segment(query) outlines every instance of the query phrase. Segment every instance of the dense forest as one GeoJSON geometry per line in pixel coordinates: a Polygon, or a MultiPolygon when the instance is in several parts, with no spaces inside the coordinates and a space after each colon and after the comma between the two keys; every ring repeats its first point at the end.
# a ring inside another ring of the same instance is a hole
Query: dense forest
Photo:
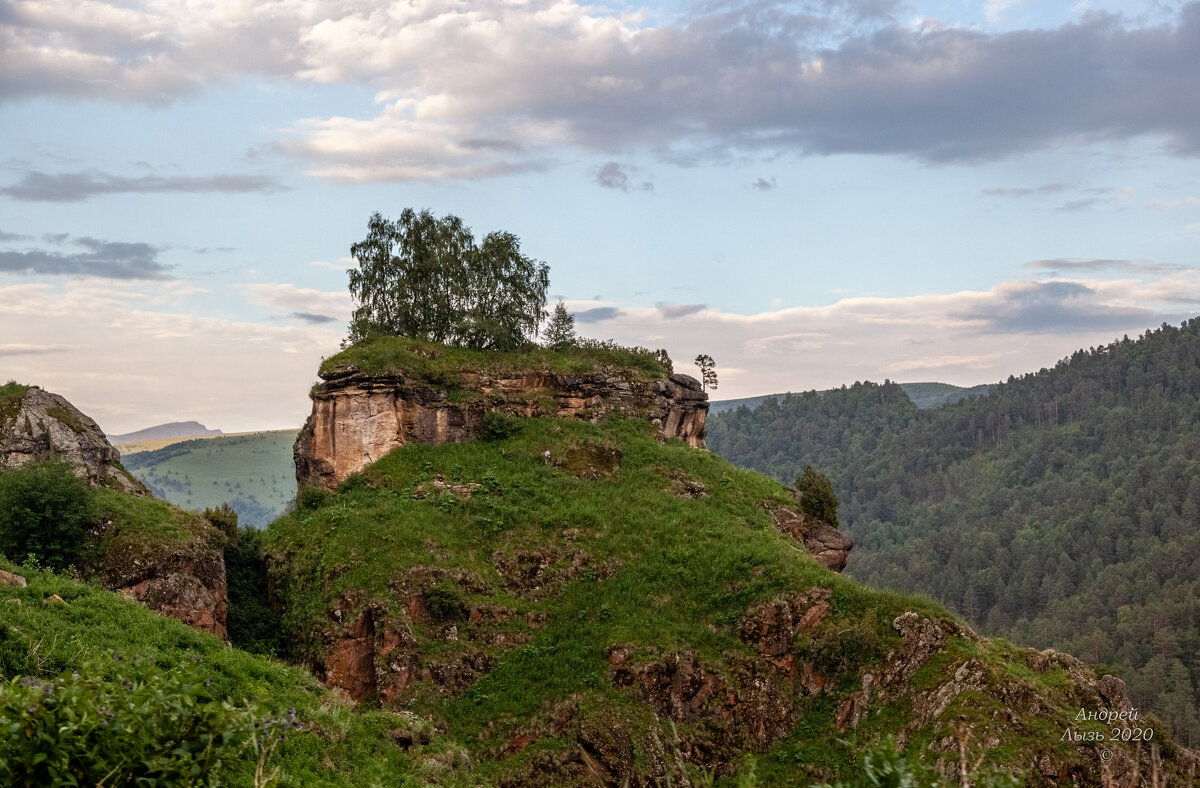
{"type": "Polygon", "coordinates": [[[1135,700],[1155,710],[1189,745],[1200,743],[1197,694],[1200,678],[1200,329],[1200,318],[1070,355],[1055,366],[995,385],[988,394],[921,411],[896,383],[859,383],[839,389],[769,398],[756,408],[740,407],[710,419],[708,446],[733,462],[790,482],[810,463],[830,477],[841,502],[842,526],[857,542],[846,572],[874,585],[927,594],[960,612],[984,632],[1027,645],[1056,648],[1109,667],[1125,678],[1135,700]]]}

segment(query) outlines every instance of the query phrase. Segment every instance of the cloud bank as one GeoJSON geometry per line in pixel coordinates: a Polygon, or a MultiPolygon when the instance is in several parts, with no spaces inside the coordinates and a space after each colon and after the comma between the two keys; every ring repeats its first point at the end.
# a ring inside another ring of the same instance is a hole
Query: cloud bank
{"type": "MultiPolygon", "coordinates": [[[[86,237],[73,238],[72,243],[86,251],[70,253],[40,249],[20,251],[0,250],[0,271],[17,274],[81,277],[96,277],[124,280],[165,280],[174,278],[168,273],[172,268],[158,261],[159,249],[147,243],[110,241],[86,237]]],[[[60,245],[69,241],[71,236],[63,234],[45,240],[60,245]]]]}
{"type": "Polygon", "coordinates": [[[101,195],[125,193],[225,193],[229,194],[276,191],[282,188],[275,179],[257,175],[219,175],[199,177],[185,176],[144,176],[132,178],[97,172],[57,173],[27,172],[19,181],[0,190],[0,194],[23,201],[58,202],[77,202],[101,195]]]}
{"type": "Polygon", "coordinates": [[[1169,23],[1152,25],[1109,13],[1091,12],[1057,28],[994,33],[900,19],[896,3],[703,3],[664,23],[639,12],[554,0],[508,3],[501,0],[343,3],[336,0],[297,0],[213,5],[205,0],[109,2],[101,0],[0,0],[0,102],[51,96],[161,105],[215,85],[251,78],[297,83],[362,85],[376,91],[377,112],[365,117],[299,118],[269,149],[306,160],[314,175],[347,181],[401,181],[483,177],[552,167],[573,151],[605,156],[649,152],[679,163],[748,154],[884,154],[934,163],[990,160],[1030,151],[1147,136],[1162,140],[1178,156],[1200,155],[1200,105],[1193,90],[1200,76],[1200,3],[1185,3],[1169,23]]]}

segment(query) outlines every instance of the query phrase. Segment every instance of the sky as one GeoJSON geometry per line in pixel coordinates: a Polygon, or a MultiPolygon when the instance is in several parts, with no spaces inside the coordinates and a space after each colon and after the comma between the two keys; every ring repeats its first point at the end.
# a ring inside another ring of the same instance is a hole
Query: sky
{"type": "Polygon", "coordinates": [[[297,427],[309,412],[308,392],[321,359],[338,351],[352,308],[346,274],[372,211],[395,218],[406,206],[459,216],[479,236],[498,229],[518,235],[523,253],[550,265],[552,299],[564,299],[583,336],[668,350],[682,372],[700,352],[714,357],[720,384],[712,399],[832,387],[860,380],[979,384],[1048,367],[1074,351],[1196,316],[1200,304],[1200,2],[1071,0],[845,0],[580,4],[550,0],[0,0],[0,377],[62,393],[112,435],[180,419],[230,431],[297,427]]]}

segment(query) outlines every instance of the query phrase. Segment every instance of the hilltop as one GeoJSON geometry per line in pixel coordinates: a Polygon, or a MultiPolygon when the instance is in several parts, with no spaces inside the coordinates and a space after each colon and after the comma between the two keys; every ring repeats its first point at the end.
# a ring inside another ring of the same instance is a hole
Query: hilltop
{"type": "Polygon", "coordinates": [[[107,436],[110,442],[116,444],[131,443],[152,440],[186,438],[222,434],[222,430],[216,429],[210,430],[200,423],[193,421],[174,422],[158,425],[129,433],[107,436]]]}
{"type": "MultiPolygon", "coordinates": [[[[849,542],[829,526],[801,515],[793,490],[663,434],[661,417],[602,409],[606,394],[596,393],[592,410],[557,407],[563,390],[480,384],[474,367],[438,371],[444,390],[432,393],[425,353],[413,365],[381,364],[367,371],[350,356],[327,361],[314,395],[314,419],[343,429],[335,414],[382,427],[375,437],[404,436],[387,455],[343,474],[339,482],[302,485],[296,510],[270,525],[263,540],[293,657],[364,704],[407,709],[447,732],[462,748],[473,779],[496,785],[654,784],[754,774],[767,785],[797,785],[859,773],[861,751],[897,734],[910,755],[955,775],[962,745],[979,768],[1022,772],[1030,784],[1097,783],[1115,767],[1129,779],[1140,767],[1127,749],[1118,768],[1064,737],[1080,708],[1127,708],[1123,684],[1063,654],[1026,650],[981,638],[943,609],[923,599],[871,590],[830,570],[844,565],[849,542]],[[434,431],[424,438],[390,413],[410,413],[409,394],[426,403],[457,403],[479,418],[479,433],[434,431]],[[347,391],[354,398],[385,396],[385,407],[329,407],[329,399],[347,391]],[[515,403],[538,410],[527,416],[511,416],[515,403]]],[[[501,356],[487,380],[523,380],[548,371],[510,366],[501,356]]],[[[1195,767],[1186,750],[1155,750],[1182,774],[1195,767]]],[[[604,374],[614,388],[632,383],[612,365],[582,374],[604,374]]],[[[310,464],[304,432],[297,445],[297,472],[310,464]]],[[[437,361],[458,351],[425,348],[437,361]]],[[[637,379],[670,380],[666,369],[637,379]]]]}
{"type": "Polygon", "coordinates": [[[1033,646],[1060,648],[1111,667],[1127,679],[1134,702],[1157,709],[1186,743],[1200,742],[1197,708],[1200,666],[1193,656],[1200,651],[1200,580],[1193,568],[1200,555],[1200,540],[1195,527],[1200,500],[1195,443],[1200,414],[1200,321],[1193,320],[1073,354],[1053,367],[995,384],[989,393],[931,410],[919,410],[897,384],[859,383],[844,389],[769,399],[756,409],[736,409],[709,420],[709,446],[735,463],[790,481],[809,463],[829,475],[842,502],[842,522],[858,544],[849,571],[865,582],[898,590],[930,594],[987,632],[1033,646]]]}

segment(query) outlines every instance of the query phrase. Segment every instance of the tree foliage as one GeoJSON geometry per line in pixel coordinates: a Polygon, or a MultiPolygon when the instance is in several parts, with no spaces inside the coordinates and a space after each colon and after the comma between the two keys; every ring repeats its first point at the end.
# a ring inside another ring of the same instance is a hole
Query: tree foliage
{"type": "Polygon", "coordinates": [[[1157,710],[1186,745],[1200,744],[1200,574],[1200,435],[1200,318],[1073,354],[1053,367],[996,384],[989,393],[930,410],[919,410],[896,383],[859,383],[833,390],[767,398],[756,410],[741,407],[708,420],[708,447],[737,463],[783,480],[808,463],[827,473],[841,501],[841,518],[857,544],[847,572],[870,584],[929,595],[965,615],[984,632],[1038,648],[1053,647],[1119,671],[1136,703],[1157,710]],[[1160,697],[1170,686],[1170,703],[1160,697]]]}
{"type": "Polygon", "coordinates": [[[803,512],[817,519],[836,527],[840,524],[837,517],[838,501],[828,477],[814,470],[811,465],[807,465],[802,473],[795,481],[796,490],[800,493],[800,507],[803,512]]]}
{"type": "Polygon", "coordinates": [[[508,232],[491,232],[477,243],[470,229],[456,216],[435,217],[429,210],[418,212],[408,208],[393,222],[376,212],[369,218],[367,238],[351,246],[351,255],[358,261],[358,268],[350,270],[350,291],[356,303],[349,338],[353,343],[374,335],[396,335],[473,348],[509,350],[523,346],[534,337],[545,316],[546,293],[549,281],[548,266],[521,254],[519,238],[508,232]]]}
{"type": "Polygon", "coordinates": [[[90,488],[84,480],[76,476],[71,466],[63,460],[50,460],[42,463],[26,465],[0,473],[0,550],[13,561],[21,561],[31,554],[43,565],[60,570],[74,563],[82,553],[91,509],[90,488]]]}
{"type": "Polygon", "coordinates": [[[718,381],[717,374],[715,370],[715,362],[712,357],[706,354],[699,354],[695,359],[695,364],[700,369],[702,386],[706,390],[710,389],[716,390],[718,386],[718,381]]]}
{"type": "Polygon", "coordinates": [[[544,338],[547,345],[556,350],[564,350],[575,345],[577,341],[575,330],[575,323],[574,318],[566,308],[564,301],[560,299],[555,306],[546,329],[544,338]]]}

